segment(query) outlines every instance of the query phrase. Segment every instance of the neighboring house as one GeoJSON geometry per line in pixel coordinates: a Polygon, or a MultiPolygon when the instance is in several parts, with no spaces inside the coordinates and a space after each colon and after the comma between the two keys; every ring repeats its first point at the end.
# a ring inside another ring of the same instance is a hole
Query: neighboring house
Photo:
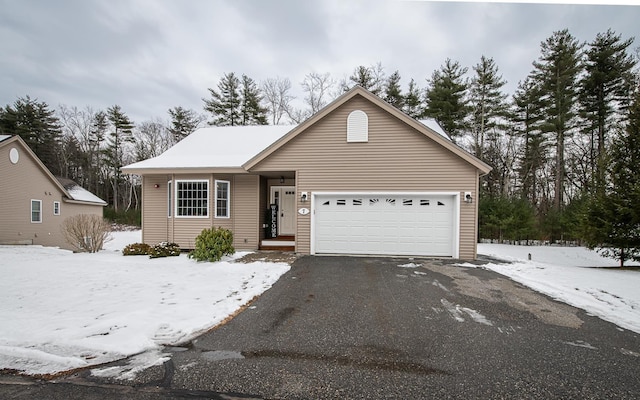
{"type": "Polygon", "coordinates": [[[105,202],[68,179],[56,178],[51,173],[19,136],[0,135],[0,244],[34,244],[48,246],[56,246],[67,249],[73,249],[65,240],[60,227],[65,218],[79,214],[93,214],[102,216],[105,202]]]}
{"type": "Polygon", "coordinates": [[[149,244],[165,241],[175,242],[183,248],[193,248],[196,236],[205,228],[223,227],[233,230],[235,248],[253,250],[271,245],[287,245],[300,254],[368,254],[445,257],[475,259],[476,253],[479,177],[489,172],[490,167],[451,142],[438,125],[428,121],[426,125],[408,116],[361,87],[355,87],[298,126],[253,126],[204,128],[195,132],[159,156],[124,167],[124,173],[142,175],[142,225],[143,241],[149,244]],[[272,236],[285,241],[271,240],[272,236]]]}

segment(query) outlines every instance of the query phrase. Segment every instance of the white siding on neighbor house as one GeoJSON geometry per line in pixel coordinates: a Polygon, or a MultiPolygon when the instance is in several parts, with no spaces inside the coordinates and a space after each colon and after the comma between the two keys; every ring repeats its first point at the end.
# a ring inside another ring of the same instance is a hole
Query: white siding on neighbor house
{"type": "MultiPolygon", "coordinates": [[[[296,171],[296,189],[298,193],[325,191],[336,192],[375,191],[456,192],[462,194],[467,191],[471,192],[475,202],[470,204],[460,200],[459,230],[460,234],[459,254],[461,258],[475,258],[475,233],[477,206],[478,172],[476,168],[395,117],[358,95],[349,100],[253,167],[251,172],[284,171],[296,171]],[[347,143],[347,117],[353,110],[362,110],[368,115],[368,143],[347,143]]],[[[303,254],[309,254],[311,250],[311,215],[297,215],[296,251],[303,254]]],[[[297,195],[298,207],[313,208],[309,201],[303,203],[297,195]]]]}

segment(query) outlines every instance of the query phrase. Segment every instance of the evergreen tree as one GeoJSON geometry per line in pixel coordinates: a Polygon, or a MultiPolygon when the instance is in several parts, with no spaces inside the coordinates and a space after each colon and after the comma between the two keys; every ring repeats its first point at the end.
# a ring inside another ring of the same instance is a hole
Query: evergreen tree
{"type": "Polygon", "coordinates": [[[407,92],[403,100],[403,108],[402,108],[405,113],[413,118],[419,118],[423,113],[423,106],[422,97],[420,91],[415,82],[413,78],[412,78],[409,83],[407,92]]]}
{"type": "Polygon", "coordinates": [[[498,73],[498,68],[492,58],[487,58],[483,55],[479,63],[473,68],[475,75],[471,81],[469,91],[470,119],[469,126],[473,134],[474,142],[474,149],[476,157],[483,159],[483,153],[485,150],[485,139],[487,139],[487,132],[494,132],[494,137],[497,130],[504,130],[508,107],[506,100],[507,96],[502,92],[502,88],[506,83],[498,73]]]}
{"type": "Polygon", "coordinates": [[[515,133],[522,138],[523,144],[521,148],[518,174],[521,185],[521,195],[533,205],[538,206],[540,178],[541,172],[548,160],[549,145],[546,136],[541,130],[542,112],[542,107],[539,102],[540,94],[540,88],[530,76],[520,83],[513,97],[513,111],[511,116],[515,133]]]}
{"type": "Polygon", "coordinates": [[[342,87],[343,91],[347,91],[353,86],[358,85],[378,96],[382,96],[385,82],[385,77],[384,70],[381,63],[379,62],[369,67],[361,65],[355,68],[349,79],[350,84],[343,82],[342,87]]]}
{"type": "Polygon", "coordinates": [[[240,109],[242,101],[240,89],[241,84],[240,81],[233,72],[224,75],[218,84],[218,91],[210,88],[208,89],[211,95],[211,99],[202,99],[205,103],[204,109],[212,114],[213,120],[209,121],[209,125],[228,126],[241,125],[240,109]]]}
{"type": "Polygon", "coordinates": [[[103,152],[106,164],[111,170],[111,181],[113,192],[113,204],[115,211],[118,211],[120,187],[123,181],[121,172],[121,168],[124,163],[124,158],[127,144],[134,143],[133,130],[133,124],[129,117],[124,113],[119,105],[115,105],[107,109],[106,117],[110,125],[109,131],[106,140],[106,146],[103,152]]]}
{"type": "Polygon", "coordinates": [[[260,90],[254,80],[243,74],[241,84],[242,99],[240,107],[240,125],[267,125],[267,109],[260,104],[263,98],[260,90]]]}
{"type": "Polygon", "coordinates": [[[398,70],[397,70],[388,77],[385,85],[384,92],[384,100],[398,109],[402,109],[404,102],[404,98],[400,84],[401,77],[398,70]]]}
{"type": "Polygon", "coordinates": [[[197,129],[203,121],[203,117],[197,115],[194,110],[186,109],[180,106],[167,110],[171,118],[170,125],[168,129],[173,138],[173,142],[176,143],[183,139],[197,129]]]}
{"type": "Polygon", "coordinates": [[[466,95],[468,85],[464,77],[468,68],[462,68],[458,62],[447,58],[444,65],[441,66],[439,70],[434,71],[429,82],[429,86],[426,91],[426,106],[424,115],[435,119],[440,125],[450,136],[454,140],[463,134],[465,129],[465,120],[468,113],[468,109],[466,95]]]}
{"type": "Polygon", "coordinates": [[[632,71],[636,63],[632,56],[627,52],[629,47],[633,42],[633,38],[624,41],[610,29],[605,34],[599,33],[586,51],[585,74],[581,82],[581,109],[587,123],[585,131],[590,138],[591,150],[590,154],[591,164],[594,169],[591,174],[595,180],[594,186],[599,190],[603,188],[605,167],[604,162],[606,144],[609,132],[613,130],[620,119],[623,110],[628,104],[629,95],[632,84],[632,71]]]}
{"type": "Polygon", "coordinates": [[[48,104],[26,96],[15,101],[13,105],[7,105],[4,109],[0,109],[0,133],[11,135],[19,135],[50,171],[55,175],[62,175],[62,169],[58,159],[62,136],[61,125],[53,110],[49,109],[48,104]]]}
{"type": "Polygon", "coordinates": [[[640,160],[640,90],[635,96],[629,115],[629,122],[623,134],[613,144],[610,156],[610,164],[608,169],[607,184],[603,191],[596,192],[589,204],[583,221],[585,242],[589,248],[598,250],[602,255],[619,260],[621,268],[627,260],[640,260],[640,171],[638,167],[640,160]]]}
{"type": "Polygon", "coordinates": [[[541,55],[538,61],[533,63],[535,70],[534,75],[540,86],[545,118],[545,122],[542,126],[544,132],[552,134],[555,147],[555,166],[554,199],[553,206],[558,211],[563,208],[566,176],[565,153],[565,143],[567,138],[571,136],[578,122],[576,116],[578,88],[578,76],[581,70],[580,62],[582,45],[566,30],[554,32],[552,36],[541,43],[541,55]]]}

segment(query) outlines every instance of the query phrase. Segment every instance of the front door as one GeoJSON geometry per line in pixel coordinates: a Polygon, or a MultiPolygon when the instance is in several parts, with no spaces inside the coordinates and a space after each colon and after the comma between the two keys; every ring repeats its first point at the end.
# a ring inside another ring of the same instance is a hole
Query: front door
{"type": "Polygon", "coordinates": [[[295,188],[294,186],[271,186],[271,204],[278,204],[278,235],[295,235],[295,225],[296,221],[295,208],[296,203],[295,188]]]}

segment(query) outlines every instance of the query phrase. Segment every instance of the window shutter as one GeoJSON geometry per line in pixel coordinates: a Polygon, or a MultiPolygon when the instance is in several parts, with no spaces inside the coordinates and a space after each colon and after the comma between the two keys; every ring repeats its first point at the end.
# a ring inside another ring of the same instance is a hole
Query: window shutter
{"type": "Polygon", "coordinates": [[[347,142],[368,142],[368,117],[366,113],[360,110],[354,110],[349,114],[347,122],[347,142]]]}

